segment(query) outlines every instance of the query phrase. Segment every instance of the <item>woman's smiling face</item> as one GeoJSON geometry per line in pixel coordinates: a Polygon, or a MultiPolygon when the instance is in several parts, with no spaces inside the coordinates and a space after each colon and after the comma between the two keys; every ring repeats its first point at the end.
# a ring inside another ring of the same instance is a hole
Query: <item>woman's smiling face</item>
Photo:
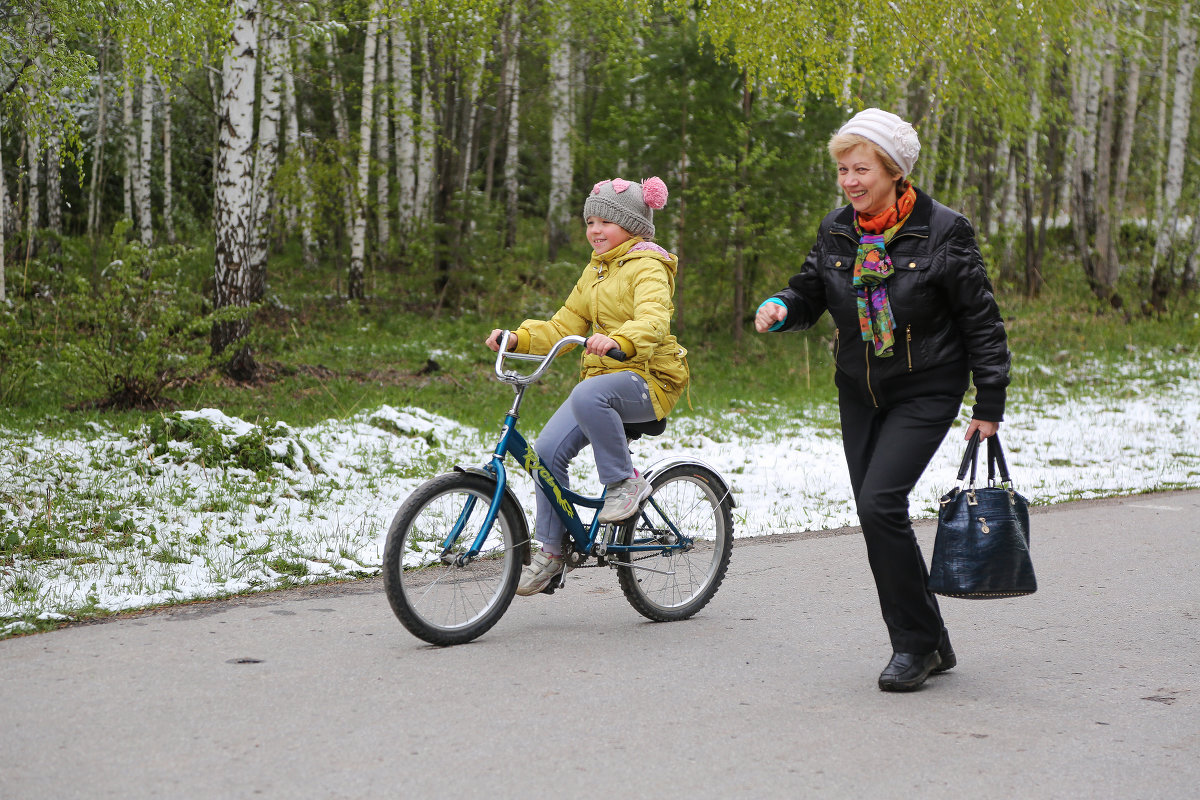
{"type": "Polygon", "coordinates": [[[889,174],[875,150],[867,144],[862,144],[848,151],[837,161],[838,183],[857,213],[873,216],[883,212],[896,201],[897,178],[889,174]]]}

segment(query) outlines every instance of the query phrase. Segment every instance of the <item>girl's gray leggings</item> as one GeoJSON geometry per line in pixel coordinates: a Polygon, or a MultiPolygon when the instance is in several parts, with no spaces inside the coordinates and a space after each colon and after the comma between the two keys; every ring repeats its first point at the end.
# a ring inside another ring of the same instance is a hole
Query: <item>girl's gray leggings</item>
{"type": "MultiPolygon", "coordinates": [[[[568,465],[586,444],[591,443],[600,481],[606,486],[633,477],[633,468],[623,427],[624,422],[647,422],[656,419],[648,387],[644,378],[632,372],[624,371],[587,378],[580,382],[547,423],[533,447],[562,487],[569,487],[568,465]]],[[[565,527],[542,492],[536,491],[536,537],[547,554],[561,555],[565,527]]]]}

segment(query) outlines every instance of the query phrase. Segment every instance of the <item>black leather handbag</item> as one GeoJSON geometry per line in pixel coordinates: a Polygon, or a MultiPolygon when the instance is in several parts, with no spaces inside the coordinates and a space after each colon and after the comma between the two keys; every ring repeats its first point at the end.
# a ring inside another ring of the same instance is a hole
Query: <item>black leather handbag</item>
{"type": "Polygon", "coordinates": [[[1029,547],[1028,501],[1013,488],[998,436],[988,437],[988,485],[980,489],[975,487],[977,455],[980,441],[977,431],[968,443],[958,474],[958,485],[940,498],[938,523],[929,577],[929,590],[940,595],[967,598],[994,598],[1020,596],[1034,593],[1037,587],[1029,547]],[[970,483],[965,484],[968,466],[970,470],[970,483]]]}

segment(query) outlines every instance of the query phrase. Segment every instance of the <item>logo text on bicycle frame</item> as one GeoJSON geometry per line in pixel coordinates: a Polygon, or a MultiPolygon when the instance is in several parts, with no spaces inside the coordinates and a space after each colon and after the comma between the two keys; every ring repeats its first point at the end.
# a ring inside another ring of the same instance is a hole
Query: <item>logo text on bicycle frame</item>
{"type": "Polygon", "coordinates": [[[541,476],[544,482],[552,489],[558,504],[569,517],[574,517],[573,506],[562,495],[557,482],[546,467],[539,461],[536,453],[532,448],[528,448],[525,454],[523,468],[532,476],[536,473],[541,476]]]}

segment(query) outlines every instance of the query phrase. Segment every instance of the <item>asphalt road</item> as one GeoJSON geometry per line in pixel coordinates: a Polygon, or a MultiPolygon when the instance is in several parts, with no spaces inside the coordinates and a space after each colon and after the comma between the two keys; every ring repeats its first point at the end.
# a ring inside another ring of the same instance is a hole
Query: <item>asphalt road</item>
{"type": "MultiPolygon", "coordinates": [[[[726,582],[708,608],[686,623],[645,622],[622,598],[614,572],[578,570],[564,592],[515,601],[505,618],[479,641],[451,649],[430,648],[406,632],[393,617],[377,581],[196,604],[0,642],[0,798],[376,798],[695,797],[1196,798],[1200,792],[1200,491],[1035,508],[1031,525],[1040,592],[1018,600],[942,601],[960,665],[911,695],[881,693],[874,682],[890,654],[859,536],[851,530],[737,541],[726,582]]],[[[932,550],[932,525],[918,526],[927,555],[932,550]]]]}

